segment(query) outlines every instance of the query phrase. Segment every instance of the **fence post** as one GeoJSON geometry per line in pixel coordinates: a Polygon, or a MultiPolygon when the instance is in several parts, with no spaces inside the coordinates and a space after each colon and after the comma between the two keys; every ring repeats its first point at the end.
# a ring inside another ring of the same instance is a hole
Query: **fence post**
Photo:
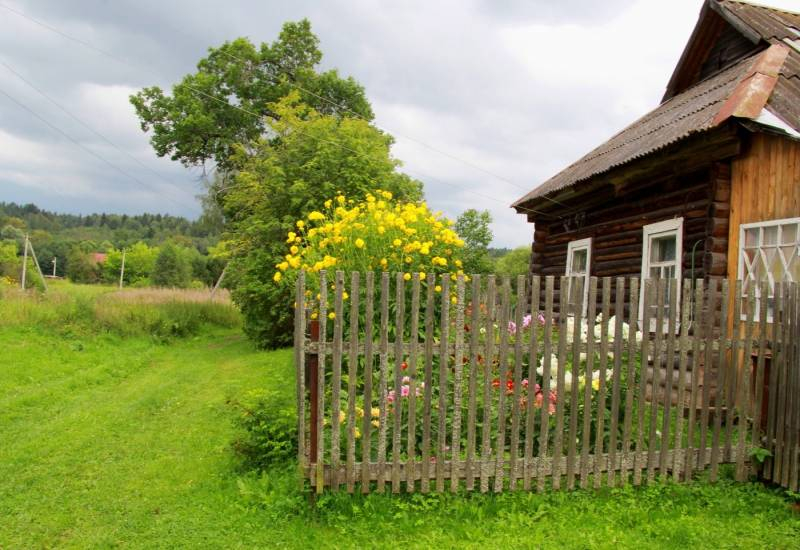
{"type": "MultiPolygon", "coordinates": [[[[319,363],[318,349],[311,352],[307,352],[305,358],[305,384],[308,389],[310,408],[309,437],[309,463],[314,465],[311,469],[311,475],[317,470],[319,430],[318,430],[320,410],[319,412],[319,387],[318,383],[319,363]]],[[[320,340],[320,325],[318,320],[314,319],[309,322],[310,341],[314,342],[318,344],[320,340]]],[[[310,491],[310,504],[313,505],[316,493],[319,489],[310,491]]]]}

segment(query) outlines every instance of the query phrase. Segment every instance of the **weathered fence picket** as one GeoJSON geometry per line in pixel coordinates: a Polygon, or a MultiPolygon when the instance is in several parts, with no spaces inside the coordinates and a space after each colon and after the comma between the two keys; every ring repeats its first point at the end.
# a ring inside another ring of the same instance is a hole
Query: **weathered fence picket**
{"type": "Polygon", "coordinates": [[[300,274],[295,295],[295,348],[299,466],[315,491],[380,492],[414,492],[474,490],[486,491],[566,489],[648,483],[667,478],[686,481],[708,468],[710,481],[718,479],[721,464],[734,464],[737,480],[756,474],[796,491],[800,464],[800,290],[796,284],[777,284],[772,297],[766,284],[721,281],[589,278],[506,278],[408,274],[337,273],[300,274]],[[766,455],[763,465],[752,457],[766,455]]]}

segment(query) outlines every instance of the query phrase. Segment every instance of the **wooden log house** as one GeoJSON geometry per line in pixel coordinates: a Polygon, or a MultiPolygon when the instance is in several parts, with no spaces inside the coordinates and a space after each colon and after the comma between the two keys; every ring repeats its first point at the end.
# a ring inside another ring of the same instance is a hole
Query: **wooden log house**
{"type": "Polygon", "coordinates": [[[767,280],[771,293],[777,281],[800,281],[800,14],[734,0],[705,0],[694,30],[669,81],[661,104],[622,131],[515,202],[513,207],[535,225],[530,274],[579,277],[612,276],[689,279],[729,278],[742,280],[745,292],[767,280]]]}

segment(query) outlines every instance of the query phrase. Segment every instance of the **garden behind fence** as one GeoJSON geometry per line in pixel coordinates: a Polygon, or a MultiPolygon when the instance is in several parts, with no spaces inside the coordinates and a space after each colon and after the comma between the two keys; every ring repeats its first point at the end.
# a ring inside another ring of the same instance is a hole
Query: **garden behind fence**
{"type": "Polygon", "coordinates": [[[772,296],[767,285],[723,280],[646,280],[641,293],[638,278],[590,278],[585,290],[582,279],[526,277],[496,279],[493,275],[456,278],[382,273],[335,273],[332,280],[323,272],[299,275],[296,285],[295,358],[297,367],[298,457],[302,471],[315,490],[391,492],[547,490],[638,484],[659,479],[687,480],[707,469],[709,481],[717,480],[721,464],[733,464],[737,480],[756,474],[797,492],[800,457],[800,288],[794,284],[775,285],[772,296]]]}

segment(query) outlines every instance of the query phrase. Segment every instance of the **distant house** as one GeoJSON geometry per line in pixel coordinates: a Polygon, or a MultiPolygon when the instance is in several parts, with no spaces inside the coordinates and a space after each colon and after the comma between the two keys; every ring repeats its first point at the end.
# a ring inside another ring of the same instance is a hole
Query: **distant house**
{"type": "Polygon", "coordinates": [[[536,275],[621,276],[680,278],[726,277],[745,280],[745,290],[755,282],[800,281],[800,14],[729,0],[708,0],[703,4],[697,24],[667,85],[662,104],[515,202],[513,206],[535,224],[531,270],[536,275]]]}
{"type": "Polygon", "coordinates": [[[108,257],[109,256],[105,253],[97,252],[93,252],[90,256],[91,261],[95,264],[103,264],[107,261],[108,257]]]}

